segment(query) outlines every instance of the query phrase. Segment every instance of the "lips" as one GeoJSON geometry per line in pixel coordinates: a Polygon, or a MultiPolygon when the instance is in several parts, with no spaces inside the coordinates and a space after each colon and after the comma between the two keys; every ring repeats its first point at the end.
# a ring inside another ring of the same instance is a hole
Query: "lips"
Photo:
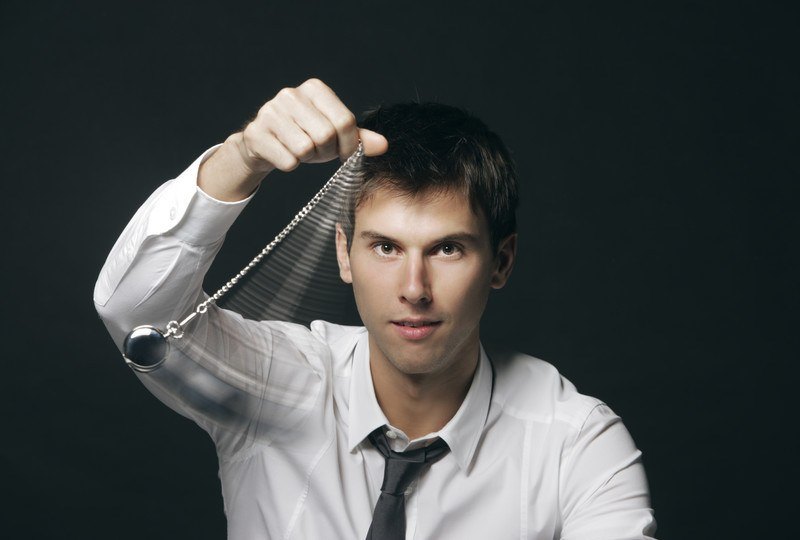
{"type": "Polygon", "coordinates": [[[437,321],[421,319],[402,319],[404,320],[390,321],[395,330],[402,338],[410,340],[421,340],[431,335],[440,325],[442,321],[437,321]]]}

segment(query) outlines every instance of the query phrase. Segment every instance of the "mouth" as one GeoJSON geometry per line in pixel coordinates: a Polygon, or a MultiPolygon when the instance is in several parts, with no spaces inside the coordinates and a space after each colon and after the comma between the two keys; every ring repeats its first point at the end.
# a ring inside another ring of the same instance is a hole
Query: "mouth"
{"type": "Polygon", "coordinates": [[[412,340],[420,340],[429,336],[441,325],[441,321],[421,319],[404,319],[391,321],[391,323],[400,336],[405,339],[412,340]]]}
{"type": "Polygon", "coordinates": [[[416,320],[403,320],[399,321],[392,321],[394,324],[402,326],[413,327],[420,327],[424,326],[440,324],[440,321],[416,320]]]}

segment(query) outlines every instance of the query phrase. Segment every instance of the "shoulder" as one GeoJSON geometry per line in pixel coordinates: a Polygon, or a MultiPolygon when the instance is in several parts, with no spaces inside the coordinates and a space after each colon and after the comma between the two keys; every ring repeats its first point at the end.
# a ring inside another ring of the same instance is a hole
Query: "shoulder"
{"type": "Polygon", "coordinates": [[[313,343],[319,346],[336,347],[358,339],[361,334],[366,332],[365,327],[340,325],[321,320],[315,320],[308,326],[294,322],[271,320],[248,320],[238,313],[225,310],[229,321],[229,325],[244,328],[254,334],[280,336],[296,342],[307,343],[313,343]]]}
{"type": "Polygon", "coordinates": [[[311,323],[310,327],[311,333],[319,339],[331,345],[340,345],[344,343],[355,342],[362,334],[366,333],[366,328],[362,326],[349,326],[341,325],[322,320],[316,320],[311,323]]]}
{"type": "Polygon", "coordinates": [[[359,340],[366,336],[367,332],[366,328],[362,326],[348,326],[331,323],[323,320],[317,320],[312,322],[310,326],[311,332],[318,340],[323,341],[331,352],[333,366],[336,371],[347,366],[353,354],[353,352],[359,340]]]}
{"type": "Polygon", "coordinates": [[[551,424],[556,423],[565,424],[568,431],[580,431],[589,417],[598,412],[613,414],[601,400],[583,394],[551,364],[543,360],[519,352],[491,350],[489,354],[495,377],[493,402],[503,409],[505,413],[525,420],[551,424]]]}
{"type": "Polygon", "coordinates": [[[362,327],[339,325],[320,320],[313,321],[309,326],[287,321],[246,319],[240,314],[232,311],[216,308],[215,312],[219,315],[219,320],[215,321],[214,328],[220,335],[218,341],[227,348],[226,352],[220,353],[222,357],[230,356],[232,347],[257,350],[270,357],[278,356],[283,362],[290,362],[294,359],[313,365],[317,369],[327,371],[332,361],[335,367],[344,358],[351,355],[353,349],[360,336],[367,331],[362,327]]]}

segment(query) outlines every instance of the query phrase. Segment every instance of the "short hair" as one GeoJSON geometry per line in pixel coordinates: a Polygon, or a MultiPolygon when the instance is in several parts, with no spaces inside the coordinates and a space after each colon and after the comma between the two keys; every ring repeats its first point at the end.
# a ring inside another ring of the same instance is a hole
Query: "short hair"
{"type": "Polygon", "coordinates": [[[377,108],[367,112],[360,123],[361,127],[380,133],[388,140],[388,151],[382,155],[363,158],[361,172],[363,181],[346,205],[342,221],[347,236],[349,249],[355,224],[355,210],[377,189],[388,188],[402,195],[414,196],[433,191],[452,191],[464,193],[469,201],[473,212],[484,215],[488,225],[492,250],[496,251],[500,241],[516,231],[516,210],[518,203],[518,182],[514,164],[509,152],[503,141],[481,121],[463,109],[437,103],[401,103],[377,108]]]}

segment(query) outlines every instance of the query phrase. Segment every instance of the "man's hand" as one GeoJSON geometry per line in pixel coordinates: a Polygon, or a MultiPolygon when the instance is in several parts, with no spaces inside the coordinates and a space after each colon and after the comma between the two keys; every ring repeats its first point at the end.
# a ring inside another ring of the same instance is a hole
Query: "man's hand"
{"type": "Polygon", "coordinates": [[[241,132],[231,135],[225,142],[200,168],[198,183],[201,189],[213,197],[225,201],[236,201],[246,198],[271,170],[291,171],[301,163],[315,163],[328,161],[338,157],[343,160],[354,152],[360,138],[366,155],[380,155],[388,149],[388,143],[382,135],[357,127],[355,116],[339,99],[331,89],[318,79],[310,79],[296,88],[284,88],[271,100],[261,107],[256,117],[241,132]]]}

